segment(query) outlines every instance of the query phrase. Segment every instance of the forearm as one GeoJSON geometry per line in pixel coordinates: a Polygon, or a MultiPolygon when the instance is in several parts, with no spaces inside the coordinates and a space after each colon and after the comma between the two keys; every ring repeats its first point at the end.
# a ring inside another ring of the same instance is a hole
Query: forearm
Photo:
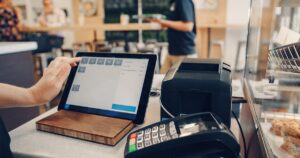
{"type": "Polygon", "coordinates": [[[43,77],[33,86],[29,88],[22,88],[10,85],[0,83],[0,108],[7,107],[28,107],[32,106],[41,105],[45,103],[50,101],[58,95],[71,70],[71,66],[76,66],[78,62],[80,62],[81,58],[74,58],[58,57],[53,61],[49,64],[48,68],[44,72],[43,77]]]}
{"type": "Polygon", "coordinates": [[[26,107],[33,106],[36,104],[35,99],[30,89],[18,87],[10,85],[0,83],[0,108],[11,107],[26,107]]]}
{"type": "Polygon", "coordinates": [[[193,28],[194,23],[192,22],[175,21],[167,20],[161,20],[160,23],[162,26],[166,27],[180,31],[185,32],[191,32],[193,28]]]}

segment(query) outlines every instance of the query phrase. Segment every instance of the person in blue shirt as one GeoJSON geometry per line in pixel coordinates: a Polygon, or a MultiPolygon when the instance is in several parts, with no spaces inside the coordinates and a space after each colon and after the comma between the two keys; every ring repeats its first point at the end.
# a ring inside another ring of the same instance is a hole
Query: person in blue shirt
{"type": "MultiPolygon", "coordinates": [[[[0,83],[0,108],[23,107],[30,107],[44,104],[49,101],[53,99],[60,91],[69,74],[71,70],[71,67],[76,65],[76,63],[80,61],[80,58],[73,58],[59,57],[52,61],[48,67],[44,72],[43,77],[33,86],[29,88],[24,88],[18,87],[11,85],[0,83]]],[[[8,133],[0,116],[0,158],[13,158],[12,153],[9,146],[10,142],[10,138],[8,133]]]]}
{"type": "Polygon", "coordinates": [[[169,53],[165,60],[160,73],[166,73],[171,66],[176,62],[180,61],[189,56],[196,56],[195,44],[196,28],[196,23],[195,10],[193,0],[170,0],[170,12],[168,16],[168,20],[158,19],[146,19],[149,21],[156,22],[160,24],[164,28],[168,28],[168,33],[169,53]]]}

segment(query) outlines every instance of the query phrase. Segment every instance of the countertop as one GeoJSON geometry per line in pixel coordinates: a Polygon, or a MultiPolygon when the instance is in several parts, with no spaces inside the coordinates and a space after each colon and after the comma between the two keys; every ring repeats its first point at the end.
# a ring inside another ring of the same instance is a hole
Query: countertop
{"type": "MultiPolygon", "coordinates": [[[[37,132],[35,122],[56,112],[57,111],[57,107],[43,114],[28,122],[14,130],[9,133],[11,137],[11,149],[13,153],[15,158],[21,157],[22,158],[32,157],[47,158],[59,158],[57,157],[66,158],[70,157],[75,158],[91,158],[95,157],[106,158],[113,158],[124,157],[124,150],[126,142],[126,139],[122,139],[116,146],[109,146],[86,141],[72,138],[49,133],[38,131],[37,132]]],[[[145,126],[160,121],[160,110],[159,97],[151,97],[148,106],[144,124],[136,127],[135,130],[145,126]]],[[[160,88],[160,86],[164,76],[162,75],[155,75],[152,86],[152,88],[160,88]]]]}
{"type": "Polygon", "coordinates": [[[38,49],[36,48],[38,47],[36,42],[0,42],[0,55],[8,54],[12,53],[16,53],[30,51],[38,49]]]}
{"type": "MultiPolygon", "coordinates": [[[[126,142],[126,136],[115,146],[109,146],[86,141],[72,138],[49,133],[45,132],[37,131],[35,122],[52,114],[56,112],[58,108],[55,108],[37,117],[14,130],[9,133],[11,137],[11,149],[13,153],[15,158],[61,158],[101,158],[120,158],[124,157],[124,150],[126,142]]],[[[150,97],[145,117],[145,121],[142,125],[136,126],[134,130],[138,129],[156,122],[160,121],[160,104],[159,97],[150,97]]],[[[155,75],[153,80],[152,89],[160,89],[164,75],[155,75]]],[[[231,128],[234,134],[238,137],[238,126],[233,119],[231,128]]]]}

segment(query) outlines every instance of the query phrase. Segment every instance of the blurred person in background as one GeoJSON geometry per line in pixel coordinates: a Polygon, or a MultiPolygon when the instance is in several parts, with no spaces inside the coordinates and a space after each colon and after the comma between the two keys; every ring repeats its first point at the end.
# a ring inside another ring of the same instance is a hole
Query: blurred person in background
{"type": "MultiPolygon", "coordinates": [[[[39,16],[38,21],[41,27],[60,27],[66,25],[66,13],[61,9],[55,6],[52,0],[43,0],[43,7],[44,9],[41,15],[39,16]]],[[[49,34],[49,46],[53,48],[61,48],[64,43],[64,34],[61,32],[48,32],[49,34]]]]}
{"type": "Polygon", "coordinates": [[[21,24],[21,19],[22,19],[20,10],[12,5],[12,0],[0,0],[0,41],[18,41],[23,40],[22,33],[21,35],[20,30],[23,26],[21,24]]]}
{"type": "Polygon", "coordinates": [[[157,18],[145,19],[146,21],[155,22],[159,23],[163,28],[168,28],[168,39],[169,47],[168,49],[169,53],[167,56],[161,69],[161,73],[166,73],[173,64],[182,60],[188,57],[197,57],[196,52],[195,45],[196,29],[195,14],[195,10],[193,0],[170,0],[170,12],[168,16],[168,20],[158,19],[157,18]]]}
{"type": "Polygon", "coordinates": [[[54,4],[52,0],[43,0],[43,7],[44,9],[38,20],[38,21],[41,26],[48,27],[57,27],[66,25],[66,16],[65,12],[61,9],[54,6],[54,4]]]}

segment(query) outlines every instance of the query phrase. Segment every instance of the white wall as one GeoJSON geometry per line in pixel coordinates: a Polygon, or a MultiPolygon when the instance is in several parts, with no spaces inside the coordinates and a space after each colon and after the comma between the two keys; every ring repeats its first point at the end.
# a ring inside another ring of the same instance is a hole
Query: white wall
{"type": "Polygon", "coordinates": [[[227,0],[227,23],[229,24],[246,25],[248,24],[248,17],[247,19],[249,12],[248,14],[250,7],[250,0],[227,0]]]}
{"type": "MultiPolygon", "coordinates": [[[[226,29],[225,46],[225,51],[224,60],[229,61],[233,68],[234,68],[235,61],[237,52],[238,42],[241,41],[246,41],[247,36],[248,22],[249,16],[250,0],[227,0],[227,25],[229,25],[230,26],[226,29]]],[[[243,68],[245,61],[245,45],[243,45],[240,55],[238,68],[243,68]]]]}

